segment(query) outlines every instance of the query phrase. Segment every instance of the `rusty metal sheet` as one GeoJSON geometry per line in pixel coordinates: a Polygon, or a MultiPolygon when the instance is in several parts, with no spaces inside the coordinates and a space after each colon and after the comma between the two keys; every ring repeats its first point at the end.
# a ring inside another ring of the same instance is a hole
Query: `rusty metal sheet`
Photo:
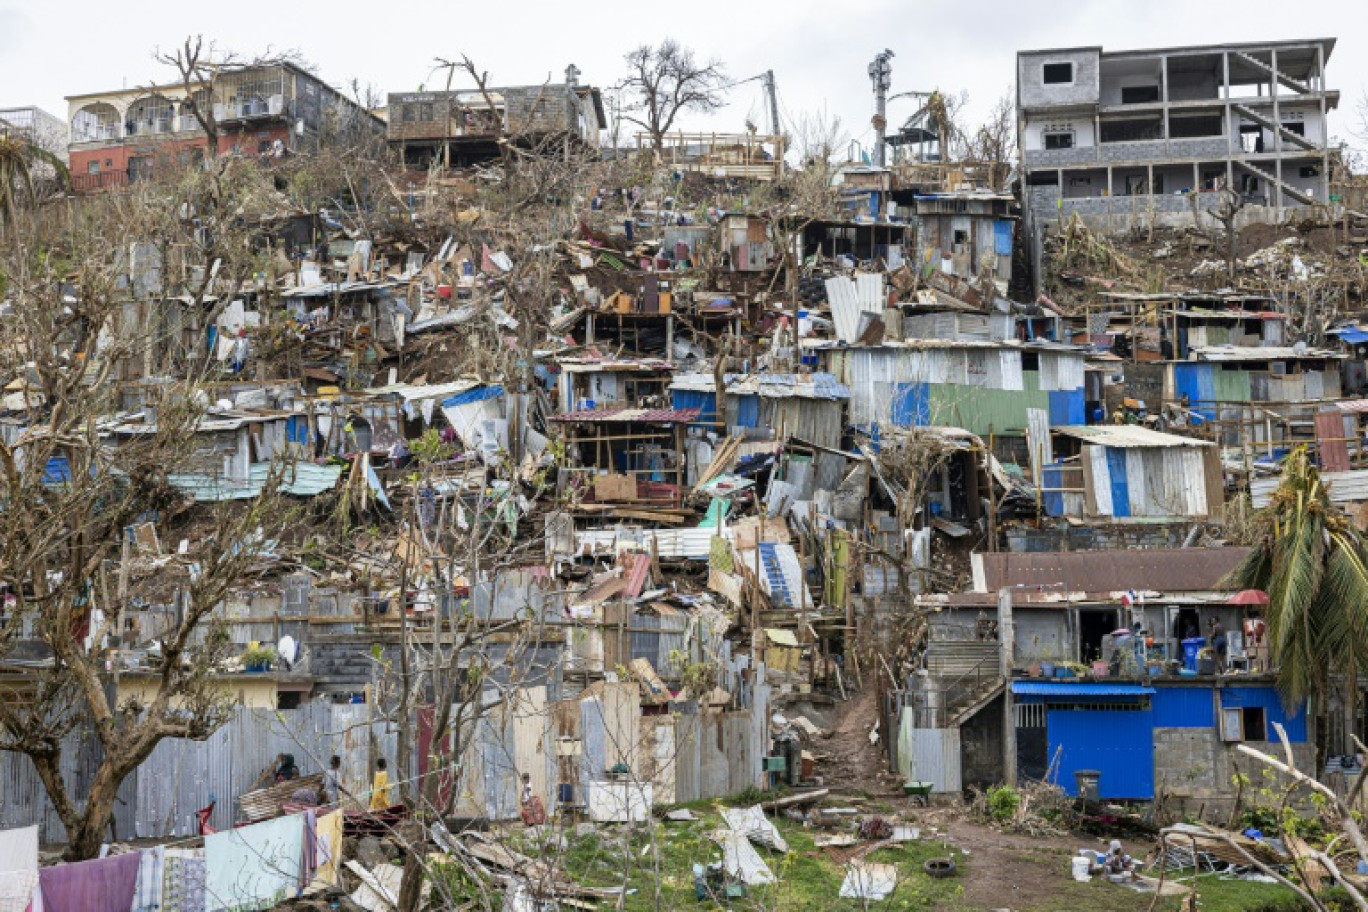
{"type": "Polygon", "coordinates": [[[1346,441],[1344,413],[1337,409],[1318,412],[1315,417],[1316,434],[1320,459],[1320,467],[1323,472],[1345,472],[1351,470],[1351,465],[1346,441]]]}

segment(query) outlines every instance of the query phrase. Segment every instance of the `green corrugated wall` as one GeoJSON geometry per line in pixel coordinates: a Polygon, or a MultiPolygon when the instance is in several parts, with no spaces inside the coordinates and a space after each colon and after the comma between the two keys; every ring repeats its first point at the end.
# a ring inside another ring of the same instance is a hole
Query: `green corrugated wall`
{"type": "Polygon", "coordinates": [[[1049,411],[1049,395],[1039,390],[1038,374],[1033,371],[1024,371],[1023,376],[1024,391],[1008,391],[955,384],[929,384],[928,389],[932,425],[959,427],[985,438],[991,431],[998,435],[1022,435],[1026,426],[1026,411],[1029,407],[1049,411]]]}

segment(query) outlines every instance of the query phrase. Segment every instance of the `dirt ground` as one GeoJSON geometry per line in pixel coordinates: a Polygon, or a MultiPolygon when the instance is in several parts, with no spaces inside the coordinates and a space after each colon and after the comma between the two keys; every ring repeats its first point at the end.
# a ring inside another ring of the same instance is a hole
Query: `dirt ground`
{"type": "Polygon", "coordinates": [[[872,687],[855,694],[849,702],[837,705],[828,716],[832,736],[816,744],[817,772],[823,779],[824,785],[839,793],[859,793],[874,796],[891,796],[900,794],[896,776],[888,771],[886,738],[889,734],[880,727],[877,743],[872,743],[869,735],[879,717],[876,693],[872,687]]]}

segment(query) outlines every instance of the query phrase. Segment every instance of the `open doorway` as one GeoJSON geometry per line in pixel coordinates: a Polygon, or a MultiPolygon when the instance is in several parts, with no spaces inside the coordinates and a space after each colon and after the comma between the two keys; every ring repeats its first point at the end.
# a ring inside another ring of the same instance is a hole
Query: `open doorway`
{"type": "Polygon", "coordinates": [[[1103,638],[1118,628],[1117,614],[1115,609],[1089,610],[1079,610],[1079,662],[1090,663],[1101,659],[1103,638]]]}
{"type": "Polygon", "coordinates": [[[1179,608],[1172,613],[1172,627],[1169,634],[1172,639],[1180,643],[1185,639],[1202,636],[1198,611],[1194,608],[1179,608]]]}

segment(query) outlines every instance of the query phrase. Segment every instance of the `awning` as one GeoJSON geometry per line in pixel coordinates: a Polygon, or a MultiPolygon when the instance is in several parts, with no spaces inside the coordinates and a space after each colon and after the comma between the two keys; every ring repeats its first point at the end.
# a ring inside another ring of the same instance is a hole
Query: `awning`
{"type": "Polygon", "coordinates": [[[1052,681],[1020,680],[1012,682],[1012,693],[1017,695],[1058,696],[1074,697],[1081,696],[1141,696],[1155,694],[1155,688],[1140,685],[1052,681]]]}

